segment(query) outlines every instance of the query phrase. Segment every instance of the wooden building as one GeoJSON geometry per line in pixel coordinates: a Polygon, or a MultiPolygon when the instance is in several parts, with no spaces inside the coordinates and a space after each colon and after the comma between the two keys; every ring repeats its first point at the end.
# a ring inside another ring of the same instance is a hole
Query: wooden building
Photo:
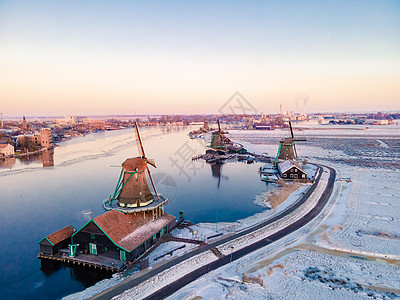
{"type": "Polygon", "coordinates": [[[117,198],[120,206],[125,207],[141,207],[146,206],[152,203],[154,199],[154,197],[151,192],[148,185],[145,172],[147,169],[147,162],[142,157],[128,158],[122,165],[123,176],[122,177],[122,187],[120,192],[117,198]]]}
{"type": "Polygon", "coordinates": [[[282,140],[281,139],[279,146],[277,157],[280,160],[292,160],[296,159],[296,157],[294,149],[294,139],[292,138],[286,138],[282,140]]]}
{"type": "Polygon", "coordinates": [[[210,147],[216,149],[223,149],[227,147],[228,146],[232,145],[232,141],[227,137],[225,136],[225,132],[222,130],[221,129],[219,120],[217,120],[218,126],[218,130],[212,133],[211,142],[210,147]]]}
{"type": "Polygon", "coordinates": [[[72,236],[72,241],[73,251],[72,256],[81,253],[104,256],[125,261],[132,261],[147,250],[156,240],[169,232],[172,228],[176,226],[176,218],[166,213],[154,220],[151,212],[140,212],[133,214],[125,214],[115,210],[111,210],[91,220],[86,224],[72,236]]]}
{"type": "MultiPolygon", "coordinates": [[[[139,133],[137,124],[135,122],[139,152],[140,156],[128,159],[123,163],[120,175],[114,193],[110,198],[103,201],[103,207],[107,212],[91,220],[80,229],[69,236],[69,242],[64,245],[66,249],[57,254],[54,242],[48,237],[44,238],[41,242],[41,254],[43,249],[45,255],[39,255],[40,258],[51,259],[58,259],[62,261],[70,261],[91,265],[103,267],[114,271],[115,264],[121,265],[121,262],[133,261],[154,244],[156,240],[166,234],[184,220],[183,212],[180,212],[179,219],[164,212],[164,206],[168,200],[164,195],[157,193],[148,165],[155,167],[154,161],[146,157],[139,133]],[[154,193],[151,192],[147,181],[146,172],[150,180],[154,193]],[[68,252],[68,256],[63,254],[68,252]]],[[[123,263],[118,269],[121,269],[127,264],[123,263]]]]}
{"type": "Polygon", "coordinates": [[[71,225],[68,226],[60,230],[45,237],[39,242],[40,248],[40,253],[53,255],[55,254],[61,249],[65,248],[70,244],[71,240],[71,236],[76,232],[75,228],[71,225]]]}
{"type": "Polygon", "coordinates": [[[300,141],[306,141],[305,137],[299,138],[295,138],[294,135],[293,130],[290,119],[289,121],[289,125],[290,129],[291,137],[285,138],[280,141],[279,147],[276,159],[276,161],[281,160],[296,160],[297,158],[297,153],[296,149],[295,142],[300,141]]]}
{"type": "Polygon", "coordinates": [[[278,170],[283,180],[291,180],[302,179],[306,180],[307,179],[307,175],[305,171],[301,168],[299,164],[293,160],[286,160],[284,161],[279,163],[278,166],[278,170]]]}

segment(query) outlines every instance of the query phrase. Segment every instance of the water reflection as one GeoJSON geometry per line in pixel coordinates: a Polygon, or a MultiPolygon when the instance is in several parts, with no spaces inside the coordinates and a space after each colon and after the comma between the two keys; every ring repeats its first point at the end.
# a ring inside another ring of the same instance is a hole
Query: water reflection
{"type": "Polygon", "coordinates": [[[0,167],[3,168],[7,168],[11,169],[14,164],[15,164],[15,160],[17,160],[13,157],[10,157],[2,159],[0,161],[0,167]]]}
{"type": "Polygon", "coordinates": [[[218,189],[220,188],[221,180],[221,179],[228,180],[228,177],[223,175],[222,176],[223,163],[217,162],[216,163],[212,163],[210,164],[211,168],[212,174],[213,177],[218,179],[218,189]]]}
{"type": "Polygon", "coordinates": [[[36,155],[25,156],[17,158],[11,157],[5,158],[0,160],[0,168],[7,168],[12,169],[14,165],[15,165],[17,161],[21,164],[25,165],[34,164],[39,164],[41,163],[43,167],[50,167],[54,166],[54,151],[55,150],[51,149],[50,150],[46,150],[36,155]]]}
{"type": "Polygon", "coordinates": [[[159,127],[161,128],[161,132],[166,133],[175,132],[179,132],[183,130],[187,130],[188,129],[184,126],[161,126],[163,127],[159,127]]]}
{"type": "Polygon", "coordinates": [[[85,288],[93,285],[97,282],[104,279],[113,277],[111,276],[113,275],[109,272],[98,270],[94,271],[86,267],[78,266],[68,266],[68,267],[64,264],[60,262],[44,260],[41,260],[41,272],[48,278],[54,275],[56,272],[67,269],[70,271],[70,278],[77,281],[85,287],[85,288]]]}
{"type": "Polygon", "coordinates": [[[51,150],[47,150],[43,152],[39,155],[42,161],[43,167],[49,167],[54,166],[54,151],[52,148],[51,150]]]}

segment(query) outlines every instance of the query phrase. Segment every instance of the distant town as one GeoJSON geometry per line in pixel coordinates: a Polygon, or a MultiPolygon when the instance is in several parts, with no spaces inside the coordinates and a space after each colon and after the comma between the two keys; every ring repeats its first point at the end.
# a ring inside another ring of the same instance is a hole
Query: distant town
{"type": "Polygon", "coordinates": [[[48,117],[23,117],[19,120],[15,118],[7,118],[1,114],[0,133],[0,159],[11,157],[21,157],[39,154],[46,150],[54,148],[58,143],[76,136],[82,136],[94,132],[110,130],[120,130],[126,128],[133,127],[135,121],[141,126],[182,126],[198,124],[203,122],[214,123],[219,119],[224,126],[232,129],[257,130],[273,130],[277,128],[287,128],[289,120],[296,122],[315,120],[320,124],[357,125],[385,125],[392,124],[395,119],[400,119],[400,113],[379,113],[349,114],[344,113],[322,114],[295,113],[291,111],[282,111],[278,114],[266,114],[262,113],[256,115],[240,114],[222,115],[218,114],[206,115],[122,115],[97,117],[71,116],[64,118],[49,119],[48,117]]]}

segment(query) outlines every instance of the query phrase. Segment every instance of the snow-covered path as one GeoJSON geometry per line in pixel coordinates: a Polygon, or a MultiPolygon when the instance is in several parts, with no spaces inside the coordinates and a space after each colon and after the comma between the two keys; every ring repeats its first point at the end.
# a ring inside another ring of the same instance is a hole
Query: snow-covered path
{"type": "MultiPolygon", "coordinates": [[[[197,276],[205,273],[195,274],[193,267],[195,265],[197,270],[204,269],[206,274],[209,270],[208,267],[205,269],[201,267],[209,266],[213,268],[226,264],[232,260],[232,256],[229,251],[233,251],[233,259],[239,258],[281,238],[300,228],[311,221],[322,210],[329,199],[334,185],[335,174],[333,169],[324,169],[313,188],[303,196],[304,202],[301,202],[298,206],[290,208],[280,217],[275,219],[266,226],[255,226],[257,229],[245,230],[246,234],[235,239],[233,237],[225,239],[231,241],[221,244],[218,248],[225,256],[221,258],[214,264],[212,263],[218,259],[211,251],[207,251],[188,259],[161,272],[157,276],[143,282],[131,289],[126,291],[121,295],[116,298],[121,299],[142,299],[151,296],[156,298],[160,296],[152,293],[163,288],[160,295],[168,295],[173,289],[172,281],[175,283],[175,288],[183,287],[184,282],[189,283],[192,279],[186,275],[197,276]]],[[[118,291],[122,287],[112,290],[94,298],[101,299],[109,297],[116,290],[118,291]]],[[[124,287],[124,282],[120,284],[124,287]]]]}

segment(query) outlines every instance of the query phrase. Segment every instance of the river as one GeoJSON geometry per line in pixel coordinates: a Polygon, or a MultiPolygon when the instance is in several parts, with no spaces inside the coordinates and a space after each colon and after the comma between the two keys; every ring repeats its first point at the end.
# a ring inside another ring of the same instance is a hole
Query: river
{"type": "MultiPolygon", "coordinates": [[[[94,133],[62,143],[42,159],[38,158],[3,162],[0,166],[0,226],[0,296],[5,299],[58,299],[64,296],[84,289],[109,275],[82,268],[71,268],[57,264],[50,264],[41,269],[41,263],[37,256],[39,249],[38,242],[45,236],[71,224],[78,229],[90,219],[88,212],[93,211],[93,218],[103,213],[101,202],[113,192],[120,173],[120,166],[126,158],[138,156],[134,128],[117,131],[110,131],[94,133]]],[[[140,129],[147,157],[155,159],[157,169],[151,169],[158,192],[164,193],[170,200],[166,208],[167,213],[177,216],[180,210],[185,211],[185,218],[194,222],[229,222],[248,217],[264,209],[252,203],[256,195],[267,190],[268,186],[259,179],[258,170],[260,164],[230,163],[212,167],[201,160],[192,162],[191,157],[204,153],[206,149],[206,142],[202,140],[190,140],[187,133],[194,128],[186,127],[156,127],[140,129]]]]}

